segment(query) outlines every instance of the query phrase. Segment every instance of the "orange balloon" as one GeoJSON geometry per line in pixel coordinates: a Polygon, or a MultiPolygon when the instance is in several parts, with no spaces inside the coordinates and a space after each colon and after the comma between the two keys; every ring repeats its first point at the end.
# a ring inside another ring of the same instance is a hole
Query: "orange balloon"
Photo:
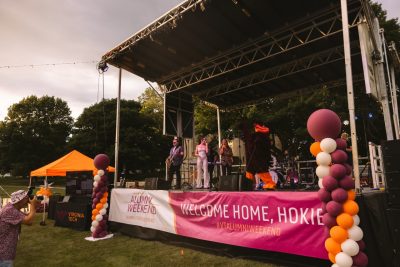
{"type": "Polygon", "coordinates": [[[327,238],[325,242],[325,247],[328,252],[333,254],[337,254],[337,253],[341,252],[341,245],[338,243],[332,238],[327,238]]]}
{"type": "Polygon", "coordinates": [[[105,204],[107,202],[107,198],[105,198],[103,197],[100,201],[100,203],[105,204]]]}
{"type": "Polygon", "coordinates": [[[345,229],[348,229],[352,227],[354,223],[353,217],[349,214],[345,213],[341,213],[338,217],[337,215],[336,221],[338,225],[345,229]]]}
{"type": "Polygon", "coordinates": [[[351,200],[347,200],[343,205],[343,209],[344,213],[346,213],[352,216],[356,215],[359,211],[359,207],[357,203],[355,201],[351,200]]]}
{"type": "Polygon", "coordinates": [[[95,209],[92,210],[92,215],[95,215],[99,214],[99,210],[95,209]]]}
{"type": "Polygon", "coordinates": [[[103,206],[103,204],[102,203],[98,203],[96,206],[97,211],[98,210],[101,210],[103,206]]]}
{"type": "Polygon", "coordinates": [[[107,198],[108,196],[108,192],[104,192],[103,196],[107,198]]]}
{"type": "Polygon", "coordinates": [[[94,221],[96,216],[94,215],[92,215],[92,221],[94,221]]]}
{"type": "Polygon", "coordinates": [[[330,234],[331,238],[339,244],[340,244],[345,241],[348,237],[348,233],[347,230],[339,226],[335,226],[330,229],[330,234]]]}
{"type": "Polygon", "coordinates": [[[348,199],[351,200],[355,200],[356,196],[356,195],[354,190],[350,190],[346,192],[348,192],[348,199]]]}
{"type": "Polygon", "coordinates": [[[336,254],[328,253],[329,260],[333,263],[336,263],[335,258],[336,254]]]}
{"type": "Polygon", "coordinates": [[[320,147],[320,142],[314,142],[310,147],[310,151],[313,156],[316,157],[318,153],[322,151],[320,147]]]}

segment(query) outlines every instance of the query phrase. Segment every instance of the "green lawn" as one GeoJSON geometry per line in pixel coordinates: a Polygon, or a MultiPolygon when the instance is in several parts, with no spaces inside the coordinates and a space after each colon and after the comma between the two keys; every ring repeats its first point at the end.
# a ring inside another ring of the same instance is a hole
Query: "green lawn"
{"type": "MultiPolygon", "coordinates": [[[[0,178],[0,185],[9,195],[13,192],[21,189],[26,190],[28,189],[29,181],[30,180],[26,178],[8,177],[6,178],[0,178]]],[[[64,195],[65,193],[65,179],[61,178],[57,177],[59,178],[49,178],[49,182],[54,182],[52,190],[53,194],[59,194],[64,195]]],[[[32,185],[36,186],[35,192],[40,189],[40,185],[43,185],[44,178],[33,178],[32,181],[32,185]]],[[[4,198],[8,198],[7,194],[0,188],[0,197],[4,198]]]]}
{"type": "Polygon", "coordinates": [[[95,242],[86,241],[84,238],[89,236],[89,232],[82,232],[60,227],[54,227],[54,220],[47,220],[47,226],[39,226],[41,214],[37,214],[35,222],[33,226],[23,226],[21,235],[17,250],[17,255],[15,263],[15,267],[39,266],[37,267],[62,266],[85,266],[83,267],[118,266],[124,267],[133,266],[232,266],[251,266],[278,267],[276,265],[249,260],[229,258],[221,256],[217,256],[186,248],[162,243],[157,241],[147,241],[126,236],[117,233],[113,238],[95,242]]]}

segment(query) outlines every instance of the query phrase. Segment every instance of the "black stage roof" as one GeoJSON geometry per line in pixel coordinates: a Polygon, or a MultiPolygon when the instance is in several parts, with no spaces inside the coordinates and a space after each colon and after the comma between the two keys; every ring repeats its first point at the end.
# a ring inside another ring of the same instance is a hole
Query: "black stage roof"
{"type": "MultiPolygon", "coordinates": [[[[228,108],[262,101],[269,97],[306,90],[317,90],[323,86],[334,87],[345,86],[345,72],[340,1],[336,0],[211,0],[187,0],[104,55],[102,61],[126,70],[153,82],[157,82],[167,94],[179,92],[184,94],[197,96],[201,99],[223,108],[228,108]]],[[[363,9],[367,4],[367,0],[348,0],[348,6],[353,72],[355,81],[363,81],[357,25],[362,17],[363,9]]]]}

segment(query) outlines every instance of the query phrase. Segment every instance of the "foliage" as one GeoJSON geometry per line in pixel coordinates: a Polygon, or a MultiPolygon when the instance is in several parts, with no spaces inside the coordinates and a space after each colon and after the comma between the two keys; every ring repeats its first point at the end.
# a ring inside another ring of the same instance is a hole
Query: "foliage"
{"type": "Polygon", "coordinates": [[[12,170],[14,175],[28,175],[29,171],[33,170],[65,153],[65,145],[73,124],[73,118],[70,116],[71,112],[66,102],[58,98],[47,96],[42,97],[30,96],[9,107],[7,116],[4,121],[0,122],[0,165],[2,170],[12,170]]]}
{"type": "Polygon", "coordinates": [[[394,41],[396,45],[397,50],[399,51],[400,47],[400,25],[398,19],[398,18],[387,19],[387,11],[382,9],[382,4],[374,2],[370,2],[372,9],[377,17],[380,25],[380,27],[384,29],[385,37],[389,45],[390,41],[394,41]]]}
{"type": "MultiPolygon", "coordinates": [[[[157,168],[162,168],[164,160],[168,153],[168,146],[166,141],[157,125],[157,117],[150,114],[141,113],[142,107],[139,103],[133,100],[121,100],[120,121],[119,170],[141,170],[148,171],[157,168]]],[[[114,148],[116,117],[116,99],[109,99],[84,109],[83,113],[79,116],[74,126],[73,135],[69,143],[70,149],[76,149],[92,157],[99,153],[106,153],[110,158],[113,164],[114,154],[115,156],[114,148]]]]}
{"type": "Polygon", "coordinates": [[[148,115],[152,117],[157,123],[157,128],[161,130],[163,126],[163,98],[156,91],[149,87],[150,88],[146,88],[144,92],[140,95],[138,99],[141,106],[140,113],[148,115]]]}

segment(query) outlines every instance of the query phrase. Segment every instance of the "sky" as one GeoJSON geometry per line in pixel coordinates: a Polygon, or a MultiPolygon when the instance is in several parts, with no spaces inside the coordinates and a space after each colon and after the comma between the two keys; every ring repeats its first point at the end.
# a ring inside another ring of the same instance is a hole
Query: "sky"
{"type": "MultiPolygon", "coordinates": [[[[46,95],[58,97],[67,102],[72,112],[72,116],[76,118],[81,114],[84,108],[94,104],[98,101],[98,93],[102,97],[103,87],[96,66],[102,55],[177,5],[182,0],[87,0],[83,1],[75,0],[56,1],[52,0],[0,0],[0,121],[6,116],[8,107],[31,95],[35,95],[39,97],[46,95]],[[71,64],[57,65],[60,63],[77,63],[71,64]],[[51,64],[48,66],[35,66],[35,65],[51,64]]],[[[122,99],[137,99],[148,85],[143,79],[123,70],[122,77],[122,99]]],[[[104,76],[104,98],[113,98],[117,97],[118,77],[118,70],[111,66],[104,76]]],[[[388,11],[388,18],[400,17],[400,0],[380,0],[384,9],[388,11]]]]}

